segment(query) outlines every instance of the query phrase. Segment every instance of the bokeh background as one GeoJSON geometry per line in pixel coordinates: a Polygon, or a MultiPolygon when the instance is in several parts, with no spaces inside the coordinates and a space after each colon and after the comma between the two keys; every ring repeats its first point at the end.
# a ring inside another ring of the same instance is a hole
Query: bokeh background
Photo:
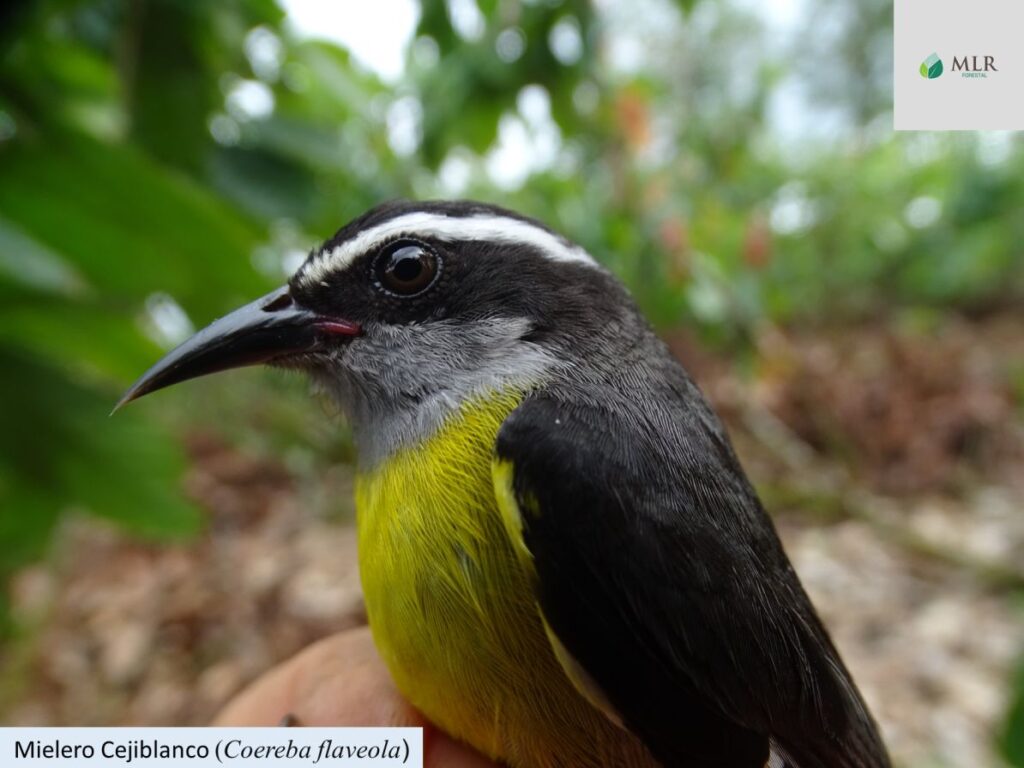
{"type": "Polygon", "coordinates": [[[532,213],[580,242],[621,276],[719,408],[802,576],[880,720],[900,767],[1024,765],[1024,672],[1014,672],[1024,644],[1024,148],[1010,133],[894,133],[891,129],[891,4],[883,0],[379,0],[225,0],[43,0],[4,3],[0,18],[0,721],[6,724],[201,724],[250,679],[316,638],[363,621],[352,540],[350,442],[334,410],[291,374],[250,370],[190,383],[107,417],[121,390],[165,350],[219,314],[278,285],[315,243],[373,204],[392,197],[475,197],[532,213]]]}

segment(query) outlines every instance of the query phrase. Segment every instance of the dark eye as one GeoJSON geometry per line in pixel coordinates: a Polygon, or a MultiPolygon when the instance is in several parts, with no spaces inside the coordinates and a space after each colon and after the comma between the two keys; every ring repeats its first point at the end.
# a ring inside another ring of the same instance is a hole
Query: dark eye
{"type": "Polygon", "coordinates": [[[423,292],[432,284],[439,271],[439,261],[437,255],[425,245],[409,241],[399,241],[389,245],[382,251],[375,264],[376,277],[382,287],[392,293],[403,296],[410,296],[423,292]]]}

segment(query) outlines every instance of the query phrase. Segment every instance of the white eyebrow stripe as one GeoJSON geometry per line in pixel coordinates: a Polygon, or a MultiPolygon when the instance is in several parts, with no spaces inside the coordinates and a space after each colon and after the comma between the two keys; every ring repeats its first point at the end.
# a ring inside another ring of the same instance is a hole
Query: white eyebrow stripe
{"type": "Polygon", "coordinates": [[[597,267],[597,263],[583,248],[567,242],[558,236],[531,223],[510,217],[491,215],[455,217],[425,212],[414,212],[388,220],[363,232],[330,250],[320,253],[302,269],[299,279],[304,282],[326,279],[329,274],[347,266],[359,255],[402,235],[419,235],[445,241],[472,241],[532,245],[546,257],[556,261],[573,262],[597,267]]]}

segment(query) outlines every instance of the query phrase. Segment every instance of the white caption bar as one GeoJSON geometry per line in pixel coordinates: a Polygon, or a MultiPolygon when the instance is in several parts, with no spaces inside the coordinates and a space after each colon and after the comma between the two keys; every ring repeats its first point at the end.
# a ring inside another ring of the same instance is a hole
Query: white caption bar
{"type": "Polygon", "coordinates": [[[341,768],[390,768],[394,767],[423,768],[423,728],[287,728],[283,727],[237,728],[141,728],[0,728],[0,765],[13,768],[124,768],[212,768],[216,766],[291,768],[314,766],[341,768]]]}

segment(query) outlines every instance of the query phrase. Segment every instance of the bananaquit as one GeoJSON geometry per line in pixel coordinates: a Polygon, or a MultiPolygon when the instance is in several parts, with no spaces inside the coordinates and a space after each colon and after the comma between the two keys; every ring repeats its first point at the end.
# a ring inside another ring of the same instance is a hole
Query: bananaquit
{"type": "Polygon", "coordinates": [[[214,322],[154,365],[124,396],[123,403],[165,386],[224,369],[259,363],[303,370],[338,401],[351,424],[358,454],[356,494],[360,571],[374,641],[403,695],[436,725],[510,768],[886,768],[890,763],[875,724],[791,565],[714,412],[647,323],[622,285],[581,248],[535,221],[496,207],[468,202],[397,202],[379,206],[350,223],[308,257],[288,285],[214,322]]]}

